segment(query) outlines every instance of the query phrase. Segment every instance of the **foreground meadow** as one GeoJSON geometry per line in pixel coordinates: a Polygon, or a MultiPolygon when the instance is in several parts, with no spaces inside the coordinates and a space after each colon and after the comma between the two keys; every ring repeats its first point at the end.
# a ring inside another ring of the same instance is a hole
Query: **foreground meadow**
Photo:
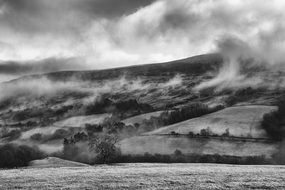
{"type": "Polygon", "coordinates": [[[117,164],[115,165],[101,165],[93,167],[81,167],[49,168],[35,168],[4,170],[0,170],[0,189],[281,189],[285,188],[285,166],[265,166],[261,165],[257,166],[239,165],[196,164],[117,164]]]}

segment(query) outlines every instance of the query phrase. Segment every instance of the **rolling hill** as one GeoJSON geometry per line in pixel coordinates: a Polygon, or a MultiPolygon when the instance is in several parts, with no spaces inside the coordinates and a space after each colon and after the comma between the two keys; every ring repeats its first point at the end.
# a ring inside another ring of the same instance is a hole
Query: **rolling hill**
{"type": "Polygon", "coordinates": [[[141,155],[148,153],[153,155],[157,154],[168,155],[174,154],[175,150],[180,150],[184,154],[213,155],[217,154],[222,155],[243,157],[244,156],[259,156],[263,155],[267,157],[271,157],[278,149],[278,145],[273,143],[261,142],[249,142],[228,140],[196,138],[190,138],[185,136],[181,137],[171,136],[150,135],[148,136],[144,136],[134,137],[127,139],[122,140],[119,144],[120,149],[121,147],[122,154],[141,155]]]}
{"type": "Polygon", "coordinates": [[[34,160],[30,162],[28,168],[51,168],[68,167],[88,167],[89,165],[76,162],[65,160],[60,159],[55,157],[50,157],[40,160],[34,160]]]}
{"type": "MultiPolygon", "coordinates": [[[[212,134],[221,135],[228,129],[231,135],[238,137],[267,138],[265,131],[259,125],[263,115],[275,109],[276,102],[284,96],[285,88],[282,87],[284,75],[283,71],[273,71],[261,65],[252,65],[248,60],[243,63],[237,81],[230,79],[221,82],[217,79],[221,74],[222,69],[226,64],[220,54],[205,54],[171,62],[141,65],[104,70],[82,71],[65,71],[21,77],[21,78],[0,84],[0,143],[14,142],[35,145],[49,153],[61,150],[64,137],[70,137],[84,128],[85,124],[101,124],[105,118],[114,115],[127,125],[140,124],[144,119],[148,119],[152,116],[158,117],[164,110],[178,110],[194,103],[201,103],[210,107],[219,105],[226,108],[220,111],[160,128],[142,135],[124,139],[119,143],[123,153],[151,153],[172,154],[176,149],[180,149],[184,153],[222,154],[235,155],[270,155],[276,151],[276,144],[269,142],[246,141],[229,139],[220,139],[190,138],[186,136],[189,132],[198,133],[203,129],[209,128],[212,134]],[[172,132],[183,135],[181,136],[168,136],[172,132]],[[210,86],[212,80],[216,84],[210,86]],[[264,81],[260,82],[261,77],[264,81]],[[205,84],[203,88],[199,88],[205,84]]],[[[123,136],[128,132],[124,131],[123,136]]],[[[138,133],[131,133],[132,136],[138,133]]]]}
{"type": "Polygon", "coordinates": [[[155,111],[157,112],[152,112],[144,114],[137,115],[123,120],[121,121],[127,125],[133,125],[137,123],[138,124],[142,124],[144,120],[147,120],[151,118],[152,117],[156,117],[160,115],[163,111],[155,111]]]}
{"type": "Polygon", "coordinates": [[[192,119],[165,127],[159,129],[151,132],[147,133],[148,135],[165,134],[169,134],[173,131],[180,134],[188,134],[189,132],[198,133],[203,129],[210,128],[212,132],[216,134],[221,135],[228,129],[230,134],[236,137],[245,137],[249,136],[253,138],[267,138],[266,132],[260,127],[260,123],[264,114],[277,109],[273,106],[262,106],[258,105],[254,106],[252,105],[250,106],[239,106],[226,108],[220,111],[213,113],[197,118],[192,119]]]}
{"type": "Polygon", "coordinates": [[[260,127],[260,123],[264,114],[272,111],[277,108],[273,106],[239,106],[222,109],[223,110],[199,117],[181,122],[146,133],[138,137],[133,137],[119,142],[123,153],[128,154],[143,154],[147,152],[151,154],[172,154],[175,150],[179,150],[186,154],[215,154],[235,156],[241,156],[252,155],[250,156],[263,155],[269,156],[277,151],[277,144],[263,140],[259,141],[254,139],[268,139],[266,132],[260,127]],[[190,131],[195,134],[206,128],[209,128],[213,134],[219,135],[219,137],[199,137],[194,138],[188,135],[190,131]],[[243,137],[242,139],[227,137],[229,138],[220,138],[227,128],[229,130],[230,136],[237,137],[243,137]]]}

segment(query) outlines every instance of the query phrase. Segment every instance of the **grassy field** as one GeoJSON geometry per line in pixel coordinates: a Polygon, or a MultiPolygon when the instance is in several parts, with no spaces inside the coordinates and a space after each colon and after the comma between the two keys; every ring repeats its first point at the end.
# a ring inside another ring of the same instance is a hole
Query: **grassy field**
{"type": "Polygon", "coordinates": [[[285,166],[251,166],[229,165],[203,164],[118,164],[116,165],[103,165],[92,167],[55,168],[48,168],[42,169],[38,168],[5,170],[0,170],[0,189],[285,189],[285,166]]]}
{"type": "Polygon", "coordinates": [[[74,128],[81,127],[85,127],[85,125],[86,123],[91,124],[98,124],[104,121],[105,118],[110,117],[111,117],[111,114],[94,114],[96,115],[82,116],[76,116],[54,123],[54,126],[61,127],[61,128],[66,127],[76,127],[74,128]]]}
{"type": "Polygon", "coordinates": [[[252,106],[239,106],[226,108],[222,110],[196,118],[177,123],[146,133],[141,136],[137,136],[125,139],[119,142],[120,147],[123,154],[143,154],[147,152],[151,154],[172,154],[175,150],[179,149],[185,154],[215,154],[237,156],[255,156],[264,155],[269,157],[277,151],[277,143],[259,142],[253,142],[213,139],[199,139],[189,138],[186,136],[181,137],[175,136],[165,136],[166,134],[170,134],[173,132],[180,134],[188,134],[189,132],[200,133],[200,129],[205,129],[209,127],[214,134],[222,135],[228,128],[230,135],[237,137],[267,138],[265,130],[261,128],[260,123],[264,114],[276,109],[276,107],[272,106],[250,105],[252,106]]]}
{"type": "Polygon", "coordinates": [[[176,149],[180,150],[184,154],[215,154],[237,156],[256,156],[265,155],[269,157],[273,154],[278,150],[277,144],[272,143],[260,142],[248,142],[228,140],[215,139],[189,138],[185,136],[181,137],[169,136],[154,136],[139,136],[126,139],[119,142],[120,149],[123,154],[143,154],[147,152],[151,154],[173,154],[176,149]]]}
{"type": "Polygon", "coordinates": [[[147,120],[151,118],[152,117],[156,117],[160,116],[161,113],[163,113],[163,111],[155,111],[157,112],[152,112],[144,114],[142,114],[132,117],[128,118],[124,120],[121,121],[127,125],[134,125],[135,123],[142,124],[144,120],[147,120]]]}
{"type": "Polygon", "coordinates": [[[250,134],[253,138],[262,138],[267,137],[266,132],[260,127],[260,123],[265,113],[269,113],[277,108],[273,106],[249,105],[251,106],[239,106],[226,108],[217,112],[205,115],[201,117],[188,120],[181,122],[152,131],[147,134],[168,134],[172,131],[182,134],[187,134],[190,132],[199,133],[201,129],[205,129],[210,126],[211,131],[215,133],[220,135],[225,132],[226,129],[229,129],[230,134],[234,136],[242,136],[246,137],[250,134]]]}

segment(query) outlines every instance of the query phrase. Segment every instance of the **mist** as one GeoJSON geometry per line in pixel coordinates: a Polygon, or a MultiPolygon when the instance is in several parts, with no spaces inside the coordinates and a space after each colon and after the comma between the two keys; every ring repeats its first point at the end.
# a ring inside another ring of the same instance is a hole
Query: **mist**
{"type": "Polygon", "coordinates": [[[232,52],[237,57],[241,56],[253,57],[258,61],[265,61],[270,64],[283,63],[284,46],[284,20],[285,16],[283,12],[284,2],[280,0],[267,1],[253,0],[245,2],[241,0],[229,1],[224,0],[212,1],[183,0],[177,1],[165,0],[131,1],[125,0],[118,3],[113,0],[104,1],[72,0],[69,4],[64,0],[47,3],[43,0],[22,2],[14,1],[1,1],[0,25],[3,29],[0,33],[0,60],[7,61],[19,61],[24,62],[29,60],[38,61],[50,58],[81,58],[84,67],[91,69],[109,68],[148,63],[163,62],[211,52],[219,52],[232,58],[232,52]],[[221,45],[229,38],[239,41],[229,55],[221,45]],[[61,22],[53,22],[59,18],[61,18],[61,22]],[[118,5],[115,10],[114,4],[118,5]]]}
{"type": "MultiPolygon", "coordinates": [[[[40,133],[49,137],[58,129],[62,129],[72,122],[72,130],[82,130],[87,120],[92,124],[102,123],[103,114],[101,119],[96,118],[94,114],[112,113],[110,104],[115,103],[128,104],[129,99],[133,100],[133,108],[120,115],[120,119],[153,111],[172,109],[179,109],[193,102],[212,103],[216,105],[261,104],[272,106],[274,101],[281,96],[285,87],[285,16],[284,12],[285,4],[283,0],[251,0],[247,1],[241,0],[181,0],[177,1],[167,0],[58,0],[49,2],[45,0],[0,0],[0,82],[6,81],[0,84],[0,104],[1,128],[5,126],[14,127],[16,140],[34,144],[30,138],[33,134],[40,133]],[[123,74],[115,78],[117,70],[99,71],[81,72],[56,72],[65,71],[98,70],[125,66],[165,62],[208,53],[215,53],[223,58],[223,65],[216,70],[216,60],[202,61],[198,58],[194,61],[184,62],[178,71],[184,73],[183,69],[192,69],[189,75],[177,73],[171,70],[172,63],[163,63],[157,66],[155,71],[148,75],[151,66],[138,71],[141,67],[135,67],[119,70],[138,73],[138,76],[123,74]],[[93,110],[87,112],[87,105],[97,110],[96,103],[103,108],[97,112],[93,110]],[[248,88],[244,96],[233,92],[248,88]],[[149,109],[142,109],[135,104],[141,103],[149,109]],[[260,94],[259,88],[264,89],[260,94]],[[272,89],[276,91],[265,92],[272,89]],[[52,72],[56,73],[43,75],[52,72]]],[[[57,148],[54,144],[39,143],[40,148],[49,153],[62,149],[61,143],[57,148]]],[[[82,154],[87,154],[86,144],[79,144],[82,154]]],[[[153,146],[153,154],[163,149],[163,144],[157,147],[153,146]]],[[[241,127],[232,134],[239,136],[245,131],[241,127]]],[[[121,135],[123,139],[129,135],[124,131],[121,135]]],[[[224,130],[217,129],[216,133],[222,135],[224,130]]],[[[126,146],[126,150],[132,150],[131,143],[126,146]]],[[[178,145],[174,143],[171,155],[178,145]]],[[[245,122],[245,129],[249,123],[245,122]]]]}
{"type": "Polygon", "coordinates": [[[225,89],[239,89],[248,87],[257,88],[266,88],[271,89],[284,88],[285,84],[284,78],[282,77],[281,73],[285,71],[284,67],[285,59],[282,55],[281,48],[276,51],[277,47],[273,44],[277,43],[272,35],[272,41],[269,35],[267,39],[266,37],[267,42],[262,38],[258,40],[257,44],[249,44],[245,42],[238,38],[232,37],[227,37],[218,41],[217,44],[218,49],[217,52],[221,54],[224,60],[224,63],[215,77],[209,80],[197,85],[194,89],[199,91],[208,88],[215,88],[216,91],[221,91],[225,89]],[[253,76],[251,70],[253,70],[256,72],[253,76]],[[269,76],[266,72],[271,74],[269,76]]]}
{"type": "Polygon", "coordinates": [[[138,90],[145,90],[153,88],[157,88],[162,90],[166,88],[171,87],[178,86],[182,84],[183,78],[179,75],[177,75],[167,81],[159,83],[155,82],[146,82],[142,78],[128,79],[124,75],[114,79],[106,80],[94,82],[88,81],[82,81],[76,78],[71,78],[68,82],[58,81],[53,81],[45,77],[33,77],[25,79],[20,79],[10,82],[1,84],[0,87],[1,94],[0,95],[0,100],[11,97],[30,97],[28,98],[47,96],[45,97],[54,96],[58,93],[65,92],[77,92],[86,93],[89,97],[83,101],[89,102],[88,100],[92,101],[103,94],[109,93],[126,92],[130,92],[138,90]]]}

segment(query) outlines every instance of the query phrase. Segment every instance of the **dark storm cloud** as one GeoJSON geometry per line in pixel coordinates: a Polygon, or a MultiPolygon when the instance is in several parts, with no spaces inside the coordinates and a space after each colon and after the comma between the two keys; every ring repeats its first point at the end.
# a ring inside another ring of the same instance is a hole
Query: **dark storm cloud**
{"type": "Polygon", "coordinates": [[[136,11],[140,8],[148,5],[155,1],[156,0],[76,0],[78,1],[74,1],[75,5],[80,9],[84,11],[89,13],[89,14],[108,18],[117,17],[118,17],[129,14],[136,11]]]}
{"type": "Polygon", "coordinates": [[[85,68],[80,59],[71,58],[67,59],[53,58],[48,58],[50,59],[46,59],[38,61],[30,61],[22,62],[10,61],[0,62],[0,74],[18,75],[36,73],[45,73],[58,71],[69,70],[80,70],[85,68]]]}
{"type": "Polygon", "coordinates": [[[51,57],[82,57],[91,68],[108,68],[143,63],[168,61],[194,55],[217,51],[222,51],[226,50],[238,56],[244,53],[276,62],[284,60],[283,56],[285,47],[284,22],[285,18],[284,11],[285,4],[283,0],[251,0],[247,1],[239,0],[230,1],[226,0],[213,1],[209,0],[144,0],[18,0],[0,0],[0,60],[38,60],[51,57]]]}
{"type": "Polygon", "coordinates": [[[61,10],[72,9],[69,11],[81,11],[87,14],[92,14],[104,17],[115,17],[125,15],[134,12],[139,8],[143,7],[150,4],[156,0],[54,0],[50,1],[42,0],[1,0],[1,5],[5,5],[14,9],[20,12],[25,12],[31,14],[40,14],[46,11],[51,11],[48,9],[55,8],[61,10]]]}
{"type": "Polygon", "coordinates": [[[58,0],[52,1],[48,1],[52,3],[47,3],[47,1],[39,0],[2,0],[1,5],[2,9],[2,13],[0,16],[0,25],[6,29],[6,30],[18,33],[19,32],[32,35],[35,33],[44,33],[57,32],[64,33],[69,30],[70,30],[72,25],[72,21],[68,21],[67,19],[70,15],[65,11],[66,7],[55,6],[55,2],[58,0]]]}
{"type": "Polygon", "coordinates": [[[2,10],[2,14],[0,14],[0,26],[6,26],[20,32],[34,33],[35,32],[52,32],[65,33],[80,32],[82,27],[88,26],[92,20],[102,18],[110,19],[122,16],[134,12],[139,8],[148,5],[155,0],[54,0],[50,1],[44,0],[0,0],[0,6],[2,10]]]}

